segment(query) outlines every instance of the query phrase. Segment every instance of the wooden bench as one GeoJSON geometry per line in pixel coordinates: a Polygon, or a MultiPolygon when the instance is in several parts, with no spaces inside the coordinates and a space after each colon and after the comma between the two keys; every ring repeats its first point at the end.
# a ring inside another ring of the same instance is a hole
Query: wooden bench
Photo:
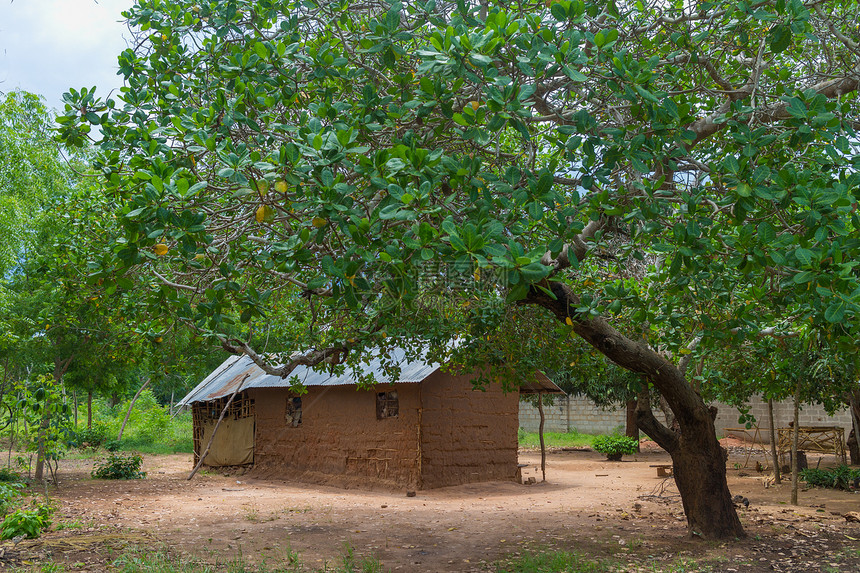
{"type": "Polygon", "coordinates": [[[656,464],[654,465],[650,465],[649,467],[657,468],[657,477],[673,477],[673,464],[656,464]]]}

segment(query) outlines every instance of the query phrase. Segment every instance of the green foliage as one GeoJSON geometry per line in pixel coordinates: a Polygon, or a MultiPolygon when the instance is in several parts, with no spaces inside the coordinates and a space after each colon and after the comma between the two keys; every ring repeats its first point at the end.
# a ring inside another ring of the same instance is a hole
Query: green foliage
{"type": "Polygon", "coordinates": [[[845,465],[841,465],[834,468],[809,468],[805,469],[800,472],[800,478],[812,487],[819,487],[848,490],[853,487],[855,480],[860,479],[860,469],[855,468],[851,468],[845,465]]]}
{"type": "Polygon", "coordinates": [[[71,409],[64,399],[61,386],[51,375],[41,375],[30,381],[17,381],[11,393],[17,401],[15,410],[19,418],[17,428],[18,438],[24,441],[27,451],[37,452],[41,444],[42,448],[41,454],[49,464],[55,464],[64,454],[72,432],[71,409]]]}
{"type": "Polygon", "coordinates": [[[630,437],[615,434],[596,437],[593,442],[592,447],[595,451],[605,454],[609,457],[633,454],[637,452],[638,444],[638,440],[630,437]]]}
{"type": "Polygon", "coordinates": [[[93,478],[102,479],[142,479],[146,477],[146,472],[141,471],[143,460],[141,456],[137,454],[127,454],[111,453],[106,460],[96,463],[91,473],[93,478]]]}
{"type": "Polygon", "coordinates": [[[126,448],[148,453],[161,453],[190,452],[192,447],[192,432],[190,412],[181,412],[171,418],[168,407],[159,404],[152,392],[147,388],[141,394],[134,406],[123,434],[122,443],[115,441],[128,409],[129,399],[112,406],[102,398],[95,400],[93,406],[94,418],[107,427],[109,437],[115,438],[105,442],[105,448],[114,451],[126,448]]]}
{"type": "Polygon", "coordinates": [[[15,482],[11,483],[0,483],[0,515],[5,514],[8,508],[18,500],[22,496],[24,484],[15,482]]]}
{"type": "MultiPolygon", "coordinates": [[[[121,99],[103,98],[93,90],[69,90],[59,125],[60,138],[71,147],[95,142],[94,164],[116,205],[112,244],[90,262],[88,281],[118,292],[140,293],[139,309],[155,321],[170,317],[237,353],[255,351],[274,366],[300,348],[319,363],[333,354],[347,358],[333,370],[351,368],[371,349],[409,343],[411,352],[430,344],[439,356],[464,351],[492,338],[504,320],[527,322],[512,307],[533,306],[536,326],[562,350],[572,335],[658,387],[671,408],[704,408],[675,366],[688,357],[694,366],[717,349],[739,348],[764,330],[814,332],[852,350],[860,333],[860,237],[860,151],[854,125],[858,116],[855,43],[858,0],[820,2],[813,11],[800,2],[744,3],[716,0],[691,9],[687,3],[548,2],[375,3],[359,12],[349,2],[242,0],[203,3],[192,11],[185,0],[139,0],[124,13],[137,38],[118,58],[126,86],[121,99]]],[[[535,346],[526,335],[519,344],[482,345],[492,374],[515,371],[535,346]]],[[[703,430],[702,412],[677,412],[682,432],[703,430]]],[[[638,383],[620,378],[617,396],[629,396],[638,383]]],[[[696,374],[695,387],[725,381],[696,374]]]]}
{"type": "Polygon", "coordinates": [[[495,573],[608,573],[616,570],[611,564],[603,560],[592,559],[579,552],[555,551],[542,551],[540,552],[528,552],[523,555],[508,559],[496,565],[495,573]]]}
{"type": "Polygon", "coordinates": [[[51,524],[51,517],[53,510],[48,504],[38,504],[35,508],[27,510],[25,509],[20,509],[7,515],[0,526],[0,538],[5,539],[11,539],[22,535],[30,539],[38,538],[43,530],[47,529],[51,524]]]}
{"type": "Polygon", "coordinates": [[[79,429],[74,432],[74,438],[76,447],[83,449],[87,448],[92,449],[96,449],[107,442],[110,434],[108,425],[101,421],[97,420],[92,423],[92,427],[79,429]]]}
{"type": "Polygon", "coordinates": [[[17,472],[8,467],[0,467],[0,482],[9,483],[22,482],[23,480],[22,476],[17,472]]]}

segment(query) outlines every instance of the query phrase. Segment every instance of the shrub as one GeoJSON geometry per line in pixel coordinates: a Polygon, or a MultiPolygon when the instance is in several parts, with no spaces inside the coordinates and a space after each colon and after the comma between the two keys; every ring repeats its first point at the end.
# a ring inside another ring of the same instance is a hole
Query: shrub
{"type": "Polygon", "coordinates": [[[808,468],[800,471],[800,478],[809,485],[815,487],[823,487],[837,489],[848,490],[855,480],[860,479],[860,469],[852,469],[845,465],[841,465],[834,468],[821,469],[815,468],[808,468]]]}
{"type": "Polygon", "coordinates": [[[5,518],[0,526],[0,538],[5,539],[10,539],[21,536],[25,536],[30,539],[38,538],[42,531],[50,527],[52,510],[48,505],[40,504],[35,509],[29,510],[22,509],[9,514],[5,518]]]}
{"type": "Polygon", "coordinates": [[[111,453],[107,459],[100,463],[97,463],[92,471],[92,477],[99,479],[144,479],[147,473],[140,470],[143,460],[141,456],[137,454],[123,454],[111,453]]]}
{"type": "Polygon", "coordinates": [[[594,439],[592,447],[595,451],[605,454],[609,460],[620,460],[622,455],[627,454],[632,454],[637,452],[638,440],[630,437],[618,435],[610,435],[608,436],[600,436],[594,439]]]}
{"type": "Polygon", "coordinates": [[[0,483],[0,515],[4,514],[8,509],[9,505],[10,505],[21,496],[24,484],[20,483],[0,483]]]}
{"type": "Polygon", "coordinates": [[[109,429],[106,423],[98,421],[94,421],[91,428],[80,429],[75,432],[75,445],[79,448],[90,448],[95,449],[101,446],[108,440],[109,434],[109,429]]]}
{"type": "Polygon", "coordinates": [[[11,483],[22,482],[23,480],[22,476],[18,473],[8,467],[0,467],[0,482],[11,483]]]}

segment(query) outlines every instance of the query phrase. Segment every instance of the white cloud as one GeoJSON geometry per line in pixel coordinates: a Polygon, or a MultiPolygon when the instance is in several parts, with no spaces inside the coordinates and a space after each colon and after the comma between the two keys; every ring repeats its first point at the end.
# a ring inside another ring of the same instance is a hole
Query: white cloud
{"type": "Polygon", "coordinates": [[[97,86],[100,94],[104,95],[122,85],[122,77],[116,75],[118,54],[127,47],[128,30],[122,20],[121,12],[132,5],[132,0],[0,0],[0,91],[10,91],[17,88],[44,95],[49,106],[60,108],[62,93],[72,88],[97,86]]]}

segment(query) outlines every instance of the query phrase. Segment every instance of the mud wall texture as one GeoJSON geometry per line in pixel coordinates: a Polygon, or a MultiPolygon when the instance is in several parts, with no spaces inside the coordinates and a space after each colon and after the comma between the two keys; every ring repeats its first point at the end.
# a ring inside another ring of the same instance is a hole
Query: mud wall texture
{"type": "Polygon", "coordinates": [[[419,481],[418,436],[419,384],[396,384],[376,387],[373,391],[359,390],[353,386],[311,387],[301,398],[301,423],[295,427],[288,403],[293,397],[284,389],[253,389],[256,411],[255,473],[268,476],[296,478],[306,481],[350,487],[370,488],[374,486],[416,489],[419,481]],[[397,416],[377,419],[377,393],[396,391],[399,408],[397,416]]]}
{"type": "Polygon", "coordinates": [[[421,384],[422,411],[421,416],[421,488],[426,489],[489,480],[515,480],[517,467],[517,408],[519,397],[517,393],[504,394],[499,386],[493,384],[484,391],[473,391],[469,376],[453,376],[437,370],[421,384]]]}

